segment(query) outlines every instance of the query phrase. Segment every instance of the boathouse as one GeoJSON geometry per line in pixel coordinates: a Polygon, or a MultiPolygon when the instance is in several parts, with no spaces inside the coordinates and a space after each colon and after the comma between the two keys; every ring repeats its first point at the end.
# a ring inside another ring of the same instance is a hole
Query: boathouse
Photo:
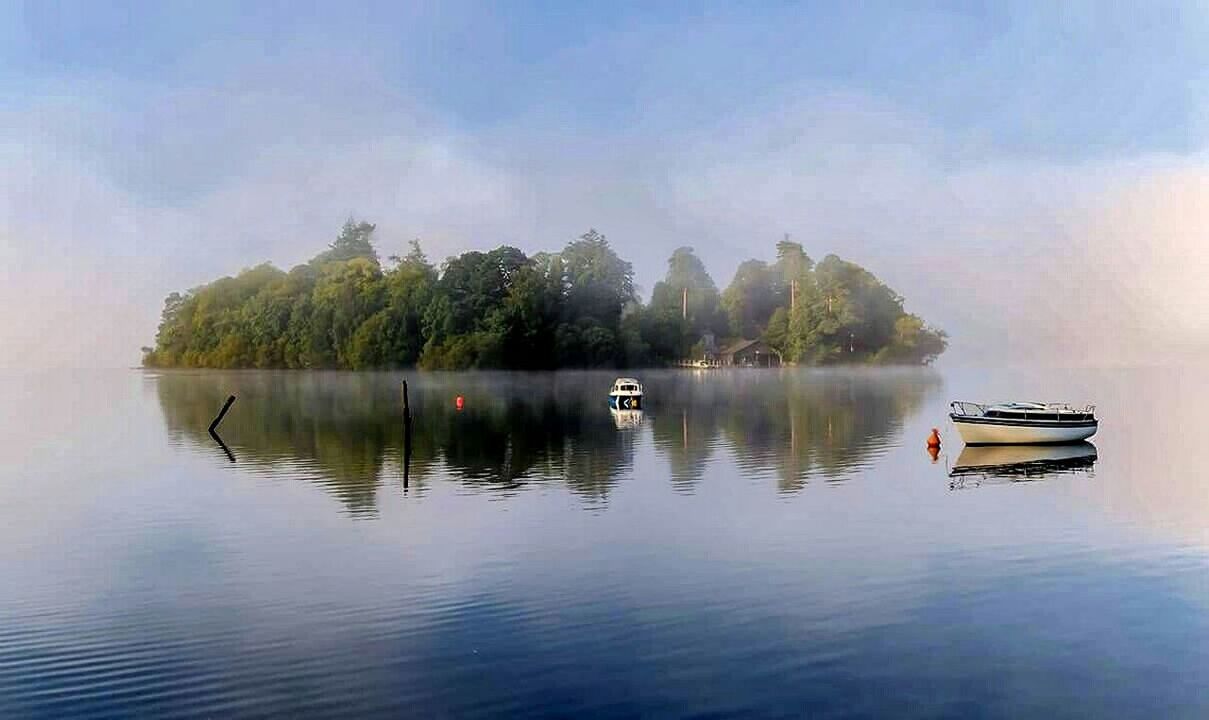
{"type": "Polygon", "coordinates": [[[777,367],[782,363],[778,352],[761,340],[743,340],[733,344],[722,351],[719,358],[723,366],[752,367],[777,367]]]}

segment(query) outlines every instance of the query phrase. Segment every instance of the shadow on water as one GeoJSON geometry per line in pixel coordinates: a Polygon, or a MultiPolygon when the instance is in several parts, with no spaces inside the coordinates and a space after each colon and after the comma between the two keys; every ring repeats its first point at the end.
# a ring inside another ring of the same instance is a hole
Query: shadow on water
{"type": "MultiPolygon", "coordinates": [[[[414,422],[409,488],[420,493],[436,478],[450,478],[467,488],[508,496],[531,484],[556,482],[565,485],[588,505],[603,505],[615,483],[632,472],[635,453],[650,432],[656,453],[669,463],[671,484],[677,491],[692,492],[717,453],[732,453],[741,470],[755,477],[772,475],[783,493],[801,489],[812,475],[837,481],[860,469],[896,440],[902,423],[941,382],[928,371],[717,372],[647,371],[648,410],[641,413],[611,413],[603,400],[613,372],[512,373],[407,373],[414,422]],[[454,398],[464,396],[465,406],[457,410],[454,398]]],[[[403,483],[402,373],[166,372],[156,379],[157,394],[172,441],[211,446],[205,428],[229,392],[240,396],[239,404],[223,421],[224,452],[254,473],[313,481],[338,498],[352,515],[374,515],[377,492],[383,483],[403,483]]]]}
{"type": "Polygon", "coordinates": [[[1094,476],[1093,468],[1098,457],[1097,449],[1094,444],[1086,441],[1074,444],[1043,446],[965,446],[949,472],[951,489],[963,489],[997,483],[1038,481],[1061,475],[1073,475],[1094,476]]]}

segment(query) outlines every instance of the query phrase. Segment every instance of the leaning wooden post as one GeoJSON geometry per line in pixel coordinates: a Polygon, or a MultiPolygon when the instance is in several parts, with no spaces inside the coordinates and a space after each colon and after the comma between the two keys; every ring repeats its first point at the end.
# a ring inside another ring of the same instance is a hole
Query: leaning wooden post
{"type": "Polygon", "coordinates": [[[209,426],[209,432],[213,434],[216,428],[223,419],[231,406],[236,401],[236,396],[230,395],[218,414],[209,426]]]}
{"type": "Polygon", "coordinates": [[[412,449],[412,419],[409,404],[407,380],[402,382],[403,406],[404,436],[404,456],[403,460],[404,484],[404,489],[407,489],[409,482],[409,468],[412,449]]]}

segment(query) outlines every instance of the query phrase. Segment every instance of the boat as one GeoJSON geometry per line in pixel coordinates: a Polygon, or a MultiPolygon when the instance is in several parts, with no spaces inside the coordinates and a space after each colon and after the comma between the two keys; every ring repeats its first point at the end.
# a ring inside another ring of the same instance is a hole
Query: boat
{"type": "Polygon", "coordinates": [[[1082,441],[1072,444],[1037,446],[1019,445],[969,446],[963,448],[950,472],[950,477],[975,476],[982,478],[1006,479],[1013,481],[1037,479],[1054,475],[1090,470],[1097,460],[1097,448],[1091,443],[1082,441]]]}
{"type": "Polygon", "coordinates": [[[636,378],[616,378],[608,396],[609,406],[614,409],[625,410],[638,410],[642,408],[643,388],[640,382],[636,378]]]}
{"type": "Polygon", "coordinates": [[[950,418],[966,443],[972,445],[1025,444],[1059,444],[1074,443],[1086,440],[1096,433],[1098,426],[1094,405],[1079,409],[1065,403],[1011,402],[988,405],[959,401],[951,403],[950,418]]]}

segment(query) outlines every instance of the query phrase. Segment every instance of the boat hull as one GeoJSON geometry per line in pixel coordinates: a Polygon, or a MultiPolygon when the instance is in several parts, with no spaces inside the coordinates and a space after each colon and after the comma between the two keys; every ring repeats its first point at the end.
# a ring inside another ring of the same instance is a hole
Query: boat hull
{"type": "Polygon", "coordinates": [[[624,395],[610,394],[608,398],[608,403],[611,408],[619,410],[638,410],[642,409],[642,395],[624,395]]]}
{"type": "Polygon", "coordinates": [[[1092,437],[1098,429],[1098,421],[1078,422],[1030,422],[1008,421],[989,418],[974,418],[959,416],[950,417],[966,445],[1008,445],[1063,444],[1076,443],[1092,437]]]}

